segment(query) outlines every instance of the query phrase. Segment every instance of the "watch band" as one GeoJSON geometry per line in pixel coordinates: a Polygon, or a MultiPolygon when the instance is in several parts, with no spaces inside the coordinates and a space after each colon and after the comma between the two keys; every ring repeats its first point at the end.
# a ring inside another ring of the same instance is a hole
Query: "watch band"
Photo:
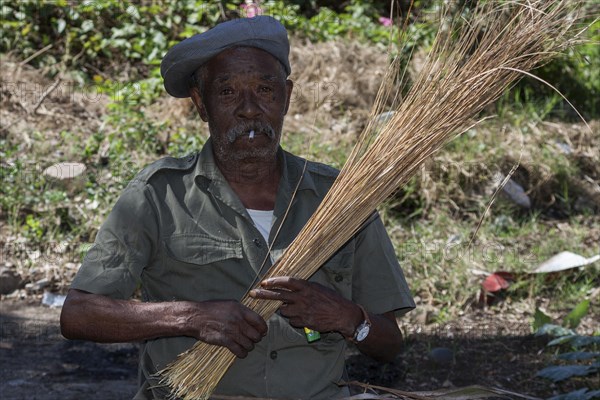
{"type": "Polygon", "coordinates": [[[371,321],[369,317],[367,312],[363,306],[359,304],[357,304],[358,306],[361,310],[363,314],[364,320],[369,326],[371,325],[371,321]]]}
{"type": "Polygon", "coordinates": [[[369,317],[367,312],[363,306],[359,304],[356,305],[361,309],[363,316],[364,319],[362,323],[358,325],[352,337],[348,337],[346,338],[354,343],[358,343],[362,340],[357,340],[357,338],[359,334],[362,329],[367,329],[367,335],[368,333],[368,329],[370,329],[371,325],[371,321],[369,317]]]}

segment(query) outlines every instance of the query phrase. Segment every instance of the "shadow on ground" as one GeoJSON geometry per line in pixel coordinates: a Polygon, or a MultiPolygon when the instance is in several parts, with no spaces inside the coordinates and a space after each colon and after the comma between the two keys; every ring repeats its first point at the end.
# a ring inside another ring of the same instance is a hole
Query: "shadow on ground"
{"type": "MultiPolygon", "coordinates": [[[[362,355],[354,348],[348,349],[348,367],[349,379],[408,391],[436,390],[445,387],[459,387],[476,384],[501,388],[543,398],[559,393],[564,393],[579,387],[600,387],[599,376],[582,381],[574,381],[557,386],[535,377],[535,373],[549,363],[551,356],[546,349],[547,339],[535,337],[527,333],[527,323],[515,326],[478,324],[471,326],[460,324],[448,324],[422,329],[413,326],[411,332],[407,332],[405,350],[393,363],[379,364],[362,355]]],[[[58,323],[60,310],[21,303],[1,302],[0,307],[0,396],[2,400],[33,399],[56,400],[82,400],[131,399],[136,391],[138,348],[137,344],[97,344],[89,342],[65,340],[60,334],[58,323]]]]}

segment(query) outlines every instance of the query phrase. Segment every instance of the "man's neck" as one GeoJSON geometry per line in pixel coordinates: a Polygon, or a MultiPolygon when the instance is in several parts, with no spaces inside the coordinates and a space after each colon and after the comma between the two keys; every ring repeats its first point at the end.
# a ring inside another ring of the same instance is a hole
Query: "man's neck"
{"type": "Polygon", "coordinates": [[[246,162],[228,162],[224,163],[217,160],[217,165],[223,175],[246,208],[261,210],[270,210],[274,209],[276,195],[281,175],[281,167],[278,157],[270,161],[260,160],[254,160],[246,162]]]}

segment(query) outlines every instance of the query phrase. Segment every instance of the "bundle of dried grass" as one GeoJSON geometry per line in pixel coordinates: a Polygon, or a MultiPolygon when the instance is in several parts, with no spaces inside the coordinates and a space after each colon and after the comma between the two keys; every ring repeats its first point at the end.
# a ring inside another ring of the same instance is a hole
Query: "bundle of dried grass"
{"type": "MultiPolygon", "coordinates": [[[[399,71],[396,62],[392,64],[379,92],[368,124],[334,184],[320,206],[279,261],[267,276],[291,276],[307,279],[338,249],[353,236],[375,208],[409,179],[428,158],[449,140],[469,128],[474,117],[528,71],[544,63],[579,40],[580,32],[576,31],[577,13],[583,2],[576,0],[524,0],[520,1],[487,1],[473,12],[466,22],[459,18],[452,20],[450,29],[440,30],[422,72],[390,120],[382,128],[376,117],[396,94],[391,89],[399,71]]],[[[198,342],[165,370],[163,382],[172,387],[174,395],[189,399],[207,399],[236,357],[228,349],[198,342]]],[[[241,302],[267,319],[281,306],[279,302],[256,300],[246,296],[241,302]]]]}

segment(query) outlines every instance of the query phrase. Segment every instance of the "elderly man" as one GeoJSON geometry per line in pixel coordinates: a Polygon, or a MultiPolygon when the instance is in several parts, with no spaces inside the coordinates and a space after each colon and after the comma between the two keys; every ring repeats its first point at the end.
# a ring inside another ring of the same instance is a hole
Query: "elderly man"
{"type": "Polygon", "coordinates": [[[307,281],[284,276],[262,281],[261,288],[250,293],[257,298],[282,300],[285,304],[267,321],[238,302],[284,252],[324,197],[338,172],[324,165],[305,161],[282,150],[279,145],[284,117],[288,109],[293,86],[290,80],[289,47],[286,30],[272,17],[232,20],[174,46],[160,65],[167,91],[175,97],[190,97],[203,121],[209,122],[210,138],[200,153],[180,159],[164,158],[144,169],[127,187],[97,235],[94,247],[88,252],[67,296],[61,316],[61,326],[64,337],[105,342],[142,341],[139,390],[134,399],[163,399],[169,395],[168,388],[158,385],[157,373],[198,340],[226,347],[238,357],[219,384],[215,393],[276,398],[332,399],[348,395],[348,389],[336,385],[344,375],[344,355],[347,342],[354,342],[360,351],[378,360],[392,360],[401,348],[401,336],[395,317],[415,307],[390,241],[376,212],[358,233],[307,281]],[[321,333],[320,339],[315,341],[305,336],[305,327],[321,333]],[[141,289],[143,303],[130,299],[137,287],[141,289]]]}

